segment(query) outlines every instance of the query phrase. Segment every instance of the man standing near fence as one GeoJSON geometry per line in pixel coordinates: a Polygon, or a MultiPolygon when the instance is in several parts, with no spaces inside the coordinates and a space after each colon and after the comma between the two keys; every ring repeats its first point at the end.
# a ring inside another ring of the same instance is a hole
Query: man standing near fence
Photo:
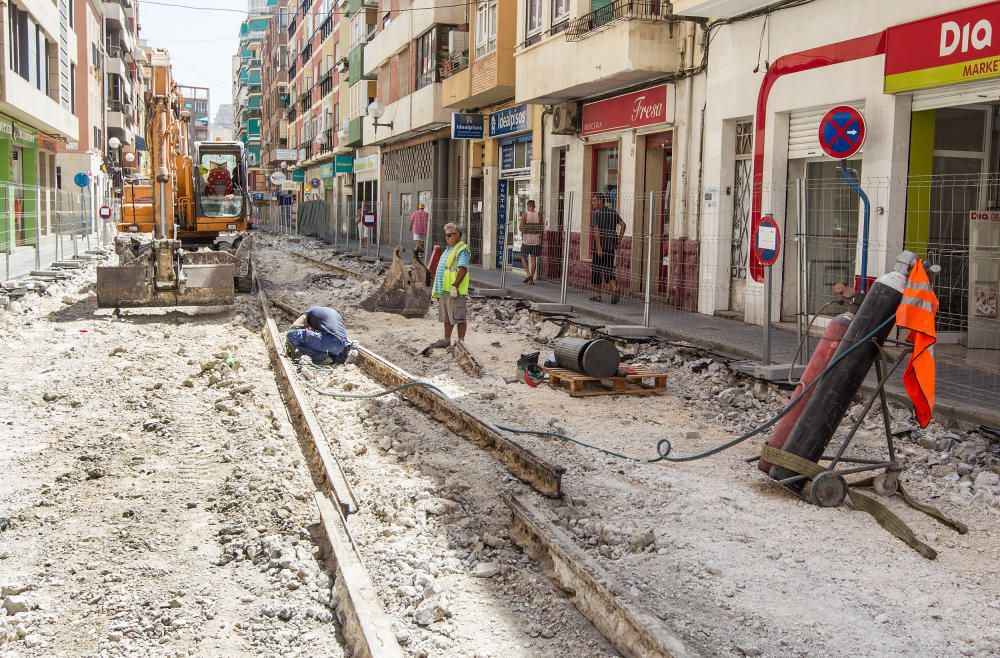
{"type": "Polygon", "coordinates": [[[464,341],[466,332],[467,300],[469,282],[468,271],[471,261],[471,253],[469,247],[461,240],[462,232],[456,224],[448,223],[443,227],[447,246],[441,256],[434,280],[433,297],[438,298],[439,319],[444,325],[444,338],[433,343],[430,348],[450,347],[453,328],[457,325],[459,341],[464,341]]]}
{"type": "Polygon", "coordinates": [[[413,239],[415,243],[414,254],[415,259],[421,260],[424,252],[424,246],[429,223],[429,216],[425,209],[425,204],[420,202],[416,211],[412,213],[410,220],[413,239]]]}
{"type": "Polygon", "coordinates": [[[606,205],[607,198],[605,194],[597,193],[591,197],[591,209],[590,243],[592,267],[592,282],[594,289],[593,301],[602,301],[602,289],[606,283],[611,293],[611,303],[616,304],[619,300],[619,291],[615,273],[617,248],[626,228],[625,223],[615,210],[606,205]]]}

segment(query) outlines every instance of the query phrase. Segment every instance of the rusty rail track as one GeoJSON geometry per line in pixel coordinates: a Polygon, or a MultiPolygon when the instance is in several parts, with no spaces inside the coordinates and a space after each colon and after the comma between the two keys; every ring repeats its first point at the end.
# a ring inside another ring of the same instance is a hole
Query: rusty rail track
{"type": "MultiPolygon", "coordinates": [[[[446,425],[460,436],[486,449],[514,475],[547,497],[557,498],[561,496],[561,479],[566,468],[551,463],[535,454],[516,441],[505,436],[490,422],[482,419],[436,391],[420,386],[414,386],[397,392],[416,406],[446,425]]],[[[385,385],[391,387],[414,383],[417,378],[368,349],[359,345],[359,365],[371,376],[385,385]]]]}
{"type": "Polygon", "coordinates": [[[511,537],[538,563],[569,597],[578,610],[626,657],[682,658],[691,655],[685,645],[666,628],[654,613],[637,602],[615,582],[611,576],[556,526],[543,517],[540,511],[523,499],[514,497],[504,500],[512,513],[511,537]]]}
{"type": "Polygon", "coordinates": [[[358,510],[358,503],[339,463],[330,452],[325,434],[297,381],[293,376],[291,364],[283,354],[283,340],[269,309],[270,301],[262,287],[258,287],[258,297],[263,319],[262,333],[282,397],[297,434],[317,490],[314,494],[322,528],[328,566],[336,581],[334,594],[338,601],[336,609],[344,639],[354,656],[366,658],[402,658],[403,653],[369,575],[362,562],[348,530],[346,516],[358,510]]]}
{"type": "Polygon", "coordinates": [[[360,281],[375,282],[375,278],[365,274],[324,261],[316,259],[294,251],[288,251],[291,255],[321,269],[353,278],[360,281]]]}

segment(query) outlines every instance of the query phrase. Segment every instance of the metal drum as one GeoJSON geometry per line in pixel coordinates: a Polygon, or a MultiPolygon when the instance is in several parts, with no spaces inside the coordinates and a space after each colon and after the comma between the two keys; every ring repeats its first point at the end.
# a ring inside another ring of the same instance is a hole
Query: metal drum
{"type": "Polygon", "coordinates": [[[580,372],[593,377],[610,377],[617,373],[620,362],[620,356],[616,348],[609,340],[601,339],[562,338],[555,345],[555,357],[560,367],[580,372]]]}

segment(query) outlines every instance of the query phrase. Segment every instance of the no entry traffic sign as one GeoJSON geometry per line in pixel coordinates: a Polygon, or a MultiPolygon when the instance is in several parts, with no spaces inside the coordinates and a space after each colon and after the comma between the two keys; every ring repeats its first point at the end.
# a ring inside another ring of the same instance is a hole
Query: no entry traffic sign
{"type": "Polygon", "coordinates": [[[776,263],[780,254],[780,230],[777,223],[772,216],[767,215],[762,217],[753,238],[753,246],[758,259],[766,267],[770,267],[776,263]]]}
{"type": "Polygon", "coordinates": [[[110,207],[106,205],[102,205],[99,209],[99,217],[102,219],[110,219],[112,212],[110,207]]]}
{"type": "Polygon", "coordinates": [[[840,160],[847,159],[855,155],[863,146],[866,135],[866,126],[864,118],[860,111],[850,106],[839,106],[829,110],[820,123],[819,132],[819,140],[821,147],[826,154],[832,158],[840,160]]]}

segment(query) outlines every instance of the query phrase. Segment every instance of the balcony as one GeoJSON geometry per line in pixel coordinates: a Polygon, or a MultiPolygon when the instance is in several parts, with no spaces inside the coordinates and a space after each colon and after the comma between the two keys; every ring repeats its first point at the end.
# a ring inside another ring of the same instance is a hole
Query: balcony
{"type": "Polygon", "coordinates": [[[667,4],[656,7],[655,0],[632,1],[616,0],[612,4],[572,21],[563,31],[551,36],[547,35],[538,43],[521,49],[515,54],[516,103],[554,104],[578,99],[653,80],[681,67],[679,42],[684,30],[668,30],[667,4]],[[537,71],[546,71],[547,75],[538,75],[537,71]],[[662,12],[653,16],[653,9],[662,12]]]}
{"type": "Polygon", "coordinates": [[[378,7],[378,0],[349,0],[348,11],[348,16],[353,16],[358,11],[365,7],[376,8],[378,7]]]}
{"type": "Polygon", "coordinates": [[[374,76],[380,66],[398,51],[402,45],[410,43],[435,25],[460,25],[466,22],[466,5],[459,3],[447,3],[443,6],[439,6],[437,0],[413,0],[405,16],[391,22],[388,27],[375,34],[368,45],[365,58],[366,74],[374,76]]]}
{"type": "Polygon", "coordinates": [[[729,18],[762,8],[774,2],[774,0],[673,0],[674,14],[681,15],[722,18],[729,18]]]}
{"type": "Polygon", "coordinates": [[[363,121],[363,117],[354,117],[347,121],[346,125],[348,136],[340,145],[353,148],[360,147],[363,143],[364,132],[363,121]]]}
{"type": "Polygon", "coordinates": [[[565,31],[566,35],[566,40],[571,42],[583,40],[618,21],[629,21],[633,20],[659,22],[664,23],[671,15],[670,3],[662,0],[614,0],[613,2],[570,22],[565,31]]]}
{"type": "Polygon", "coordinates": [[[121,30],[127,31],[129,25],[124,8],[119,2],[113,1],[105,1],[103,4],[103,14],[109,23],[117,23],[121,30]]]}
{"type": "Polygon", "coordinates": [[[4,80],[4,84],[0,85],[0,107],[3,107],[3,112],[13,118],[31,125],[52,135],[62,136],[72,141],[77,140],[79,135],[79,123],[77,117],[61,106],[59,102],[39,90],[25,79],[8,69],[4,80]]]}
{"type": "Polygon", "coordinates": [[[373,80],[378,77],[375,73],[364,75],[366,57],[365,54],[366,44],[359,44],[352,49],[348,56],[348,85],[352,86],[363,79],[368,80],[373,80]]]}
{"type": "Polygon", "coordinates": [[[380,127],[375,129],[370,119],[364,122],[364,144],[373,144],[390,141],[414,131],[446,127],[451,122],[451,110],[442,104],[442,83],[432,83],[393,103],[387,105],[385,113],[380,122],[393,122],[392,128],[380,127]]]}

